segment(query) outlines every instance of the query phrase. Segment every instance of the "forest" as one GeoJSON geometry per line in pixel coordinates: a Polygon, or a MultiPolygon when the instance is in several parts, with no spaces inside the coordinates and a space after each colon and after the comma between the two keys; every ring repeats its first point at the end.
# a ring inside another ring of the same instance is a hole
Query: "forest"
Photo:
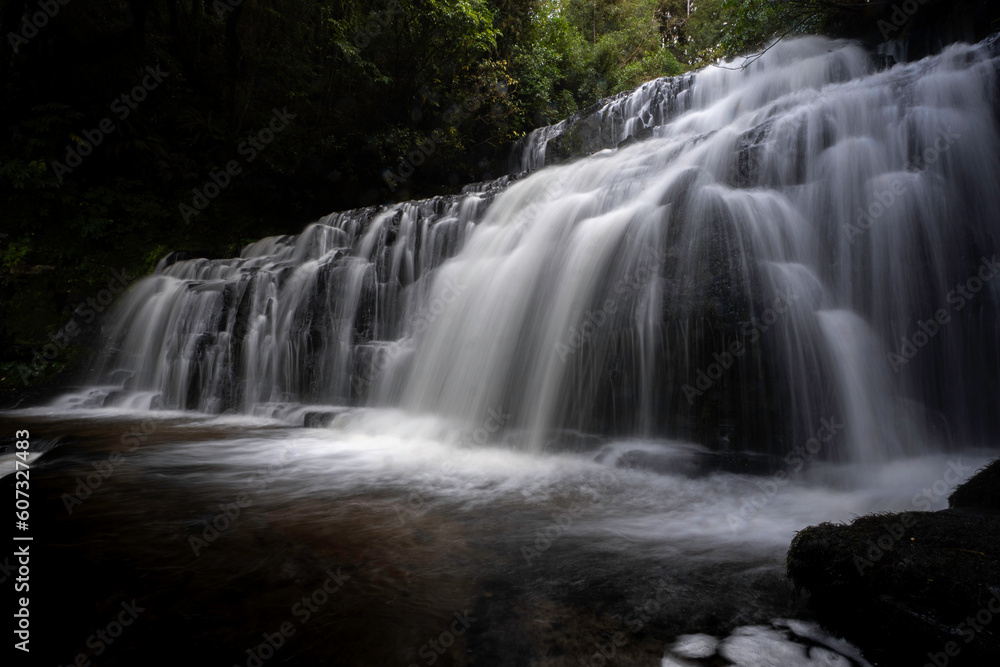
{"type": "MultiPolygon", "coordinates": [[[[817,31],[879,41],[921,28],[893,3],[849,0],[373,0],[3,0],[0,4],[0,219],[0,386],[6,390],[44,384],[81,358],[90,328],[73,310],[119,275],[130,281],[149,273],[168,251],[185,251],[208,257],[234,256],[244,244],[266,235],[296,233],[304,224],[333,211],[459,191],[462,185],[505,174],[510,145],[531,129],[554,122],[648,80],[705,67],[728,55],[760,53],[774,37],[817,31]],[[59,353],[40,353],[51,342],[59,353]]],[[[929,7],[921,9],[924,23],[934,22],[929,7]]]]}
{"type": "Polygon", "coordinates": [[[10,587],[6,664],[468,667],[715,667],[990,665],[1000,658],[1000,260],[1000,1],[982,0],[0,0],[0,475],[13,547],[0,557],[0,583],[10,587]]]}

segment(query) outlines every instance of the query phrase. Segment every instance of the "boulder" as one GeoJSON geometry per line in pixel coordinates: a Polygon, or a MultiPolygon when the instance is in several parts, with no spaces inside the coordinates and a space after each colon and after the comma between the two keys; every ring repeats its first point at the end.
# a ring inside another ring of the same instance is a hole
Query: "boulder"
{"type": "Polygon", "coordinates": [[[949,497],[949,508],[974,508],[978,510],[991,510],[1000,511],[1000,459],[997,459],[981,469],[966,481],[957,487],[949,497]]]}
{"type": "Polygon", "coordinates": [[[996,475],[1000,474],[998,463],[993,462],[956,490],[949,502],[964,506],[936,512],[879,513],[860,517],[848,524],[824,523],[801,530],[791,543],[786,562],[787,572],[797,589],[808,591],[810,605],[824,625],[861,647],[869,661],[879,665],[993,665],[1000,656],[1000,514],[996,513],[996,475]]]}

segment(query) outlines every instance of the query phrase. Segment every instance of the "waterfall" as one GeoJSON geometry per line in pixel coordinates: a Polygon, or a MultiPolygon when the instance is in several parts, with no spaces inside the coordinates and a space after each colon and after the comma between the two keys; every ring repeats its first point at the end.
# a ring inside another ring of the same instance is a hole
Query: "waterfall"
{"type": "Polygon", "coordinates": [[[295,237],[274,237],[247,246],[238,258],[218,260],[168,258],[124,297],[108,327],[108,342],[93,369],[92,388],[72,403],[275,415],[310,406],[391,406],[452,417],[474,428],[500,413],[508,440],[538,450],[593,434],[685,438],[721,449],[744,448],[783,456],[832,422],[845,424],[824,455],[840,461],[875,462],[931,446],[980,444],[1000,436],[998,325],[997,236],[1000,232],[999,41],[950,47],[938,56],[878,71],[873,55],[851,42],[814,37],[781,42],[747,68],[719,67],[649,83],[554,126],[538,129],[519,143],[512,161],[517,174],[465,189],[463,194],[332,214],[295,237]]]}

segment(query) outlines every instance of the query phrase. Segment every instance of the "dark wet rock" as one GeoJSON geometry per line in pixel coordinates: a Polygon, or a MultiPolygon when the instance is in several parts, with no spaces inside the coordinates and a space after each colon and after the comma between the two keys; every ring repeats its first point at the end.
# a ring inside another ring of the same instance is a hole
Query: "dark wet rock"
{"type": "Polygon", "coordinates": [[[122,384],[122,387],[125,392],[130,392],[136,390],[137,386],[137,378],[135,374],[129,374],[122,384]]]}
{"type": "MultiPolygon", "coordinates": [[[[800,531],[791,544],[786,563],[788,575],[799,589],[809,592],[811,605],[825,625],[859,645],[873,663],[889,665],[901,664],[974,665],[993,664],[1000,655],[1000,517],[986,504],[977,511],[908,512],[897,514],[874,514],[861,517],[846,525],[825,523],[800,531]]],[[[963,502],[994,503],[997,468],[995,461],[955,492],[963,502]]]]}
{"type": "MultiPolygon", "coordinates": [[[[600,449],[607,441],[605,437],[591,433],[567,429],[558,429],[548,433],[542,445],[543,450],[549,453],[561,453],[565,452],[578,453],[589,453],[600,449]]],[[[514,449],[527,449],[533,446],[531,433],[512,429],[504,431],[503,442],[514,449]]],[[[490,438],[495,437],[490,433],[490,438]]]]}
{"type": "Polygon", "coordinates": [[[633,450],[623,453],[615,462],[615,467],[648,471],[659,474],[693,476],[697,473],[698,466],[693,457],[667,453],[660,453],[641,450],[633,450]]]}
{"type": "Polygon", "coordinates": [[[526,168],[534,169],[567,161],[572,158],[589,155],[605,149],[621,148],[651,137],[654,127],[661,125],[687,107],[681,93],[689,89],[696,75],[688,74],[654,80],[633,91],[626,91],[601,100],[554,125],[538,128],[513,146],[509,170],[515,174],[526,168]],[[526,155],[544,143],[544,158],[541,163],[527,166],[526,155]],[[635,106],[643,107],[634,118],[635,106]]]}
{"type": "Polygon", "coordinates": [[[750,130],[743,133],[736,142],[738,146],[736,171],[732,179],[732,186],[741,188],[754,187],[759,181],[759,172],[762,158],[766,150],[768,137],[773,125],[773,119],[769,119],[750,130]]]}
{"type": "Polygon", "coordinates": [[[653,137],[654,133],[654,127],[648,127],[642,129],[631,135],[619,143],[617,147],[620,149],[653,137]]]}
{"type": "Polygon", "coordinates": [[[134,375],[133,371],[121,369],[113,371],[109,374],[109,382],[113,385],[120,385],[125,386],[134,375]]]}
{"type": "Polygon", "coordinates": [[[333,409],[335,410],[306,412],[303,418],[303,426],[306,428],[324,428],[329,426],[337,416],[348,411],[347,409],[333,409]]]}
{"type": "Polygon", "coordinates": [[[546,441],[545,446],[546,451],[553,452],[585,452],[592,451],[604,442],[603,438],[592,434],[567,430],[563,430],[552,433],[546,441]]]}
{"type": "Polygon", "coordinates": [[[769,456],[753,452],[714,452],[704,451],[688,452],[666,451],[660,452],[638,449],[625,452],[615,462],[615,467],[643,470],[659,474],[672,475],[681,475],[694,478],[720,472],[744,474],[767,474],[776,468],[775,461],[769,456]]]}
{"type": "Polygon", "coordinates": [[[187,251],[172,251],[160,260],[158,268],[162,269],[170,266],[178,262],[190,259],[205,256],[202,254],[194,254],[187,251]]]}
{"type": "Polygon", "coordinates": [[[739,451],[737,452],[706,452],[701,454],[696,458],[699,465],[699,474],[709,474],[715,472],[724,472],[742,474],[764,475],[783,468],[780,460],[765,454],[748,451],[739,451]]]}
{"type": "Polygon", "coordinates": [[[43,405],[66,393],[68,389],[79,389],[77,385],[68,384],[62,385],[52,385],[33,387],[18,385],[0,387],[0,411],[12,410],[43,405]]]}
{"type": "Polygon", "coordinates": [[[104,398],[103,402],[102,407],[107,407],[116,405],[119,400],[126,396],[126,391],[112,391],[107,394],[104,398]]]}
{"type": "Polygon", "coordinates": [[[980,470],[965,482],[958,486],[949,497],[949,507],[954,508],[972,508],[1000,510],[1000,459],[997,459],[980,470]]]}

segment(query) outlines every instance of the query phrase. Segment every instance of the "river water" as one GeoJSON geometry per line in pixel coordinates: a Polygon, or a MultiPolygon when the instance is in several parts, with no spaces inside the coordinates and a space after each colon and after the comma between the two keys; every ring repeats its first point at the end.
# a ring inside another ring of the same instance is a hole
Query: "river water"
{"type": "Polygon", "coordinates": [[[167,258],[123,297],[104,327],[105,344],[82,383],[47,406],[3,413],[4,432],[29,428],[34,446],[33,514],[49,582],[40,594],[60,632],[43,647],[60,665],[82,658],[130,666],[156,655],[198,655],[199,664],[492,665],[664,664],[867,665],[855,648],[821,631],[784,575],[784,554],[797,529],[877,511],[942,509],[952,488],[990,458],[999,432],[996,253],[1000,140],[997,130],[997,42],[949,47],[942,55],[884,70],[855,43],[811,38],[781,43],[745,70],[712,69],[651,83],[610,100],[594,115],[534,132],[518,146],[517,173],[448,197],[332,214],[295,236],[262,239],[232,259],[167,258]],[[555,163],[568,150],[579,158],[555,163]]]}

